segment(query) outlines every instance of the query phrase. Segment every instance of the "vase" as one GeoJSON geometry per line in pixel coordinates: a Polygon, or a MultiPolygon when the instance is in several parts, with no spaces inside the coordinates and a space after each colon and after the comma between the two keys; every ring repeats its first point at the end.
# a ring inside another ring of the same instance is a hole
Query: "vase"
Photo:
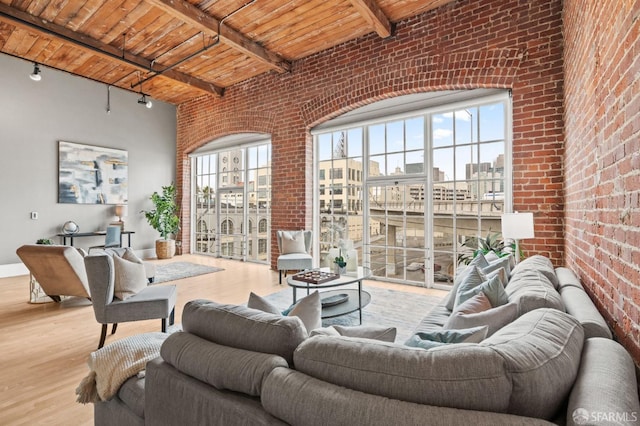
{"type": "Polygon", "coordinates": [[[341,267],[337,264],[334,263],[334,273],[337,274],[346,274],[346,265],[345,267],[341,267]]]}

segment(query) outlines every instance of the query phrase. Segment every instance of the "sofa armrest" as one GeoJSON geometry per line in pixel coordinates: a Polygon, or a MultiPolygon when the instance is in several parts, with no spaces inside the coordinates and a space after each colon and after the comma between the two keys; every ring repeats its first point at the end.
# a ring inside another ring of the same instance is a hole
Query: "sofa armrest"
{"type": "Polygon", "coordinates": [[[567,425],[579,425],[592,424],[605,425],[636,424],[640,419],[640,407],[634,363],[629,355],[623,347],[615,341],[604,338],[590,338],[585,341],[577,378],[571,391],[567,411],[567,425]]]}

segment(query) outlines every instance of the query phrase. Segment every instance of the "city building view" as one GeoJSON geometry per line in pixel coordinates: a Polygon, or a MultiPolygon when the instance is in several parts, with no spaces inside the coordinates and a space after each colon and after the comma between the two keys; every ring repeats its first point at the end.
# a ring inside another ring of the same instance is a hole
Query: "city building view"
{"type": "MultiPolygon", "coordinates": [[[[505,197],[505,162],[504,101],[486,105],[479,104],[441,113],[427,113],[403,119],[365,125],[315,135],[317,160],[316,165],[315,201],[318,228],[314,231],[314,249],[318,251],[319,266],[331,266],[336,248],[345,240],[352,242],[357,254],[357,264],[371,268],[372,277],[422,286],[451,284],[466,239],[499,232],[505,197]]],[[[270,243],[271,175],[270,145],[266,143],[254,146],[224,150],[195,157],[194,232],[195,252],[236,259],[268,263],[270,243]]]]}

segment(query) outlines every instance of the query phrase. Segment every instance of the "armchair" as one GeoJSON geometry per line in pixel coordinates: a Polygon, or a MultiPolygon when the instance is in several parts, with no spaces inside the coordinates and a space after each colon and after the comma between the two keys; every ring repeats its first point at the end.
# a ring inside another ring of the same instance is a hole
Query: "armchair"
{"type": "Polygon", "coordinates": [[[277,231],[276,234],[279,252],[280,254],[277,259],[277,268],[279,272],[279,283],[282,284],[282,271],[286,274],[288,270],[304,270],[313,268],[313,259],[310,253],[312,238],[312,231],[308,230],[303,230],[299,231],[277,231]]]}
{"type": "Polygon", "coordinates": [[[87,276],[84,265],[83,256],[76,248],[70,246],[56,245],[23,245],[15,251],[19,257],[47,295],[56,302],[61,302],[61,296],[77,296],[91,299],[87,276]]]}
{"type": "MultiPolygon", "coordinates": [[[[98,323],[102,324],[102,330],[98,350],[104,345],[108,324],[113,324],[111,334],[115,333],[118,323],[159,318],[162,320],[162,333],[167,331],[167,317],[171,326],[174,322],[174,311],[177,293],[176,286],[167,286],[161,285],[147,286],[135,294],[123,300],[114,297],[116,274],[113,257],[107,254],[86,256],[84,261],[87,273],[88,281],[92,296],[95,317],[98,323]]],[[[146,284],[143,270],[141,275],[128,277],[142,281],[136,285],[146,284]]]]}

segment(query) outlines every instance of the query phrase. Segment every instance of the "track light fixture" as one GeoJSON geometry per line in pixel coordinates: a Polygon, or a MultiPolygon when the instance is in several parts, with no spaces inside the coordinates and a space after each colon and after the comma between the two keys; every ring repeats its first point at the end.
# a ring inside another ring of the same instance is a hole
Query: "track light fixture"
{"type": "Polygon", "coordinates": [[[151,100],[147,100],[146,96],[145,94],[141,94],[143,95],[137,100],[138,104],[144,105],[148,108],[152,108],[152,104],[153,105],[151,100]]]}
{"type": "Polygon", "coordinates": [[[40,73],[40,69],[38,64],[36,63],[34,63],[34,67],[33,72],[28,76],[34,81],[40,81],[42,77],[40,73]]]}

